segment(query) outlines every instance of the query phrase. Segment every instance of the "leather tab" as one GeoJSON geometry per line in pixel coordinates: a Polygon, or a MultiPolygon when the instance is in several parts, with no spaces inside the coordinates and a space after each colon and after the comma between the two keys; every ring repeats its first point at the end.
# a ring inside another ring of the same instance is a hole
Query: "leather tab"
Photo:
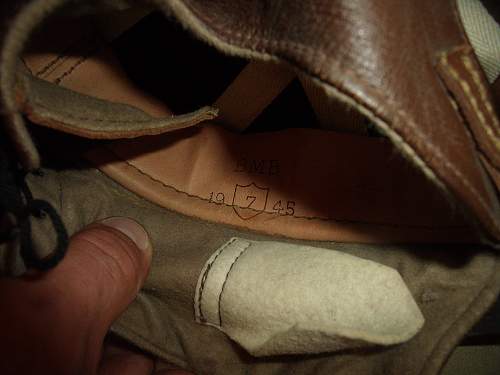
{"type": "Polygon", "coordinates": [[[478,144],[480,151],[496,169],[500,168],[500,127],[498,118],[493,105],[493,100],[487,87],[487,81],[474,56],[471,48],[460,48],[442,55],[437,66],[441,76],[448,89],[457,103],[478,144]]]}

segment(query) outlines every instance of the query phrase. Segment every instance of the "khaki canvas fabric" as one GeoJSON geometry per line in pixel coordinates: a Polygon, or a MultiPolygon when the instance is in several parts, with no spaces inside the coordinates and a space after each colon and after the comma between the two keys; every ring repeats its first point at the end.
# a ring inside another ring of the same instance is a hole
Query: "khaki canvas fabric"
{"type": "Polygon", "coordinates": [[[500,73],[500,27],[481,2],[477,0],[458,0],[457,3],[461,18],[468,36],[482,66],[490,83],[494,81],[500,73]]]}
{"type": "MultiPolygon", "coordinates": [[[[155,251],[151,273],[140,295],[113,327],[114,332],[165,361],[202,374],[270,374],[275,373],[324,374],[433,374],[439,371],[452,349],[497,298],[500,287],[498,244],[500,233],[497,168],[494,164],[498,119],[492,106],[485,78],[457,21],[454,2],[413,2],[385,1],[363,8],[360,2],[335,1],[315,7],[313,3],[277,1],[264,6],[237,1],[158,1],[153,2],[165,12],[175,16],[190,30],[225,53],[265,60],[287,61],[321,88],[326,95],[348,105],[371,120],[421,172],[447,196],[454,208],[463,210],[483,242],[469,244],[383,245],[293,240],[204,221],[162,208],[128,191],[92,166],[71,160],[71,168],[44,169],[41,176],[29,174],[26,180],[35,198],[48,200],[60,214],[70,235],[96,220],[112,216],[128,216],[142,223],[151,235],[155,251]],[[376,262],[397,269],[427,321],[416,337],[401,345],[292,356],[253,357],[218,330],[196,324],[193,303],[196,285],[205,263],[215,251],[232,237],[283,242],[334,250],[376,262]],[[390,54],[415,42],[412,69],[401,69],[410,65],[404,56],[390,54]],[[389,27],[400,23],[415,27],[395,38],[389,27]],[[432,39],[420,36],[433,25],[442,26],[432,39]],[[458,72],[458,85],[446,80],[454,71],[458,72]],[[369,27],[366,33],[354,33],[363,25],[369,27]],[[466,121],[473,122],[474,135],[469,132],[466,121]],[[430,10],[428,18],[419,18],[424,10],[430,10]],[[317,35],[329,35],[338,39],[327,40],[317,35]],[[353,45],[362,46],[362,54],[355,48],[345,48],[353,45]],[[464,107],[468,110],[466,119],[461,114],[464,107]],[[443,76],[449,90],[444,90],[443,76]]],[[[40,166],[40,156],[26,127],[25,116],[40,125],[91,138],[133,137],[161,132],[177,121],[200,122],[200,113],[158,120],[135,108],[92,98],[30,78],[18,58],[32,31],[50,14],[60,10],[72,16],[129,8],[127,1],[75,2],[64,8],[64,0],[0,2],[0,14],[10,20],[1,24],[4,28],[0,59],[0,90],[5,129],[22,165],[29,171],[40,166]],[[105,121],[75,121],[75,116],[88,113],[105,117],[105,121]]],[[[55,238],[48,220],[32,218],[33,242],[40,255],[47,255],[54,246],[55,238]]],[[[0,246],[0,268],[3,273],[18,274],[25,272],[15,242],[0,246]]],[[[208,118],[216,114],[208,109],[204,113],[208,118]]]]}
{"type": "MultiPolygon", "coordinates": [[[[328,242],[296,241],[280,238],[280,241],[332,249],[390,266],[398,270],[427,321],[415,338],[404,344],[386,348],[377,348],[304,356],[252,357],[217,329],[200,325],[195,322],[193,303],[196,284],[205,263],[215,250],[234,236],[255,240],[275,240],[274,237],[239,230],[187,217],[156,206],[125,190],[95,169],[83,167],[63,172],[45,171],[43,177],[34,176],[29,178],[29,184],[35,196],[46,199],[60,211],[70,232],[74,233],[88,223],[111,216],[129,216],[144,224],[152,238],[155,251],[150,275],[137,299],[112,328],[116,333],[166,361],[201,374],[271,374],[283,372],[302,374],[358,374],[373,373],[396,374],[434,374],[440,369],[452,349],[495,300],[500,287],[500,268],[497,254],[480,245],[416,245],[382,246],[328,242]]],[[[41,226],[46,224],[34,222],[34,242],[50,244],[41,226]]]]}

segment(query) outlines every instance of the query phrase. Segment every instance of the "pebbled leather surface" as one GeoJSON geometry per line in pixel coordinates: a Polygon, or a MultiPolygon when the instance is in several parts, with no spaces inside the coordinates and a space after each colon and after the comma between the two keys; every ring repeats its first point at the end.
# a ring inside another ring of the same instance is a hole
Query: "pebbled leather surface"
{"type": "MultiPolygon", "coordinates": [[[[179,7],[199,21],[206,39],[215,38],[233,53],[253,51],[266,55],[271,55],[295,64],[328,86],[332,86],[354,100],[355,104],[372,115],[378,121],[388,126],[397,146],[425,170],[438,184],[442,184],[478,218],[496,240],[500,239],[500,213],[498,200],[491,183],[478,159],[476,141],[477,133],[470,134],[468,122],[479,121],[473,116],[462,118],[436,68],[442,54],[461,48],[470,48],[460,23],[454,1],[436,1],[432,0],[412,1],[386,0],[368,2],[360,0],[306,1],[264,1],[252,2],[227,0],[209,1],[185,0],[168,2],[179,7]]],[[[473,75],[463,77],[472,85],[478,80],[487,87],[484,73],[475,69],[473,75]]],[[[466,93],[483,106],[491,105],[489,95],[483,97],[476,91],[466,93]]],[[[493,124],[498,122],[494,108],[489,119],[493,124]]],[[[476,69],[475,56],[470,56],[473,63],[476,69]]],[[[183,18],[182,12],[177,11],[177,16],[183,18]]]]}

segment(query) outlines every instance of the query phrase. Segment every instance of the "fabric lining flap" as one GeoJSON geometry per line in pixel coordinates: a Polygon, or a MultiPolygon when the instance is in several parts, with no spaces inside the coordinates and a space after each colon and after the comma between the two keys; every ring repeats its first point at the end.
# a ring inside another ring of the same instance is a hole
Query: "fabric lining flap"
{"type": "Polygon", "coordinates": [[[133,138],[148,135],[154,135],[193,126],[203,121],[215,118],[218,110],[210,107],[205,107],[188,114],[158,118],[154,117],[131,105],[116,103],[87,96],[65,88],[44,81],[37,78],[26,75],[23,81],[25,87],[20,90],[22,94],[18,95],[19,104],[24,114],[32,121],[40,125],[88,138],[97,139],[108,139],[133,138]]]}

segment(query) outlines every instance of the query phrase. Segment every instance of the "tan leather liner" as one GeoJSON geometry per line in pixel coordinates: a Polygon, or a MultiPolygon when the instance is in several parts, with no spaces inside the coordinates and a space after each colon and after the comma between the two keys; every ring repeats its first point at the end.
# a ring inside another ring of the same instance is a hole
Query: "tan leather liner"
{"type": "Polygon", "coordinates": [[[473,237],[458,213],[454,213],[449,205],[432,185],[398,154],[387,140],[308,129],[292,129],[272,133],[241,135],[230,133],[217,126],[207,124],[198,129],[189,129],[166,135],[114,142],[107,147],[95,150],[87,156],[99,169],[131,191],[166,208],[203,219],[293,238],[377,243],[388,242],[455,242],[472,241],[473,237]]]}

